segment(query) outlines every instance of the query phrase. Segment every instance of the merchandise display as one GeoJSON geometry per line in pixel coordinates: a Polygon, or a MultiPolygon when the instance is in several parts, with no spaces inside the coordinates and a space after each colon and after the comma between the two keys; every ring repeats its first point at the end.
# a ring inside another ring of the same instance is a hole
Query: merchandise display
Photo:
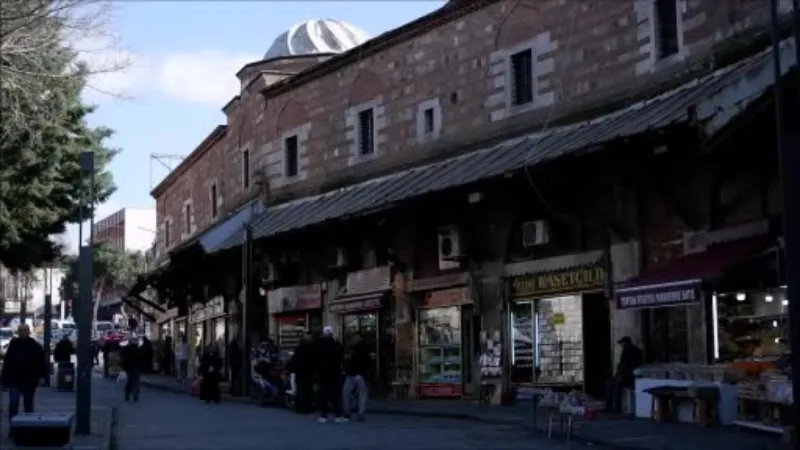
{"type": "Polygon", "coordinates": [[[737,425],[764,431],[771,431],[777,433],[784,433],[786,427],[790,426],[791,409],[793,404],[793,390],[789,365],[784,362],[791,357],[788,353],[776,359],[769,361],[749,361],[732,363],[731,366],[736,367],[741,375],[741,380],[736,384],[739,403],[737,425]]]}
{"type": "Polygon", "coordinates": [[[459,307],[420,310],[420,344],[419,348],[420,356],[420,384],[454,384],[461,385],[463,373],[462,367],[463,361],[460,323],[461,319],[459,307]]]}

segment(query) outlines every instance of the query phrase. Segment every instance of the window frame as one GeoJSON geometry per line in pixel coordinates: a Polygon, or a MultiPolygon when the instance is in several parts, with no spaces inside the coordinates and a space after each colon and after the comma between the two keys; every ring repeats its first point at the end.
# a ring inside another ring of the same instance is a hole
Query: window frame
{"type": "Polygon", "coordinates": [[[250,175],[250,153],[249,149],[243,149],[241,159],[242,181],[242,187],[245,189],[249,189],[251,184],[250,175]]]}
{"type": "Polygon", "coordinates": [[[653,15],[654,19],[653,34],[653,40],[654,52],[656,61],[665,60],[679,56],[682,52],[681,5],[681,0],[653,0],[653,15]],[[665,37],[665,29],[664,25],[665,21],[664,12],[669,10],[664,2],[671,2],[672,10],[671,18],[674,22],[670,28],[674,34],[669,40],[674,40],[674,48],[670,46],[669,50],[665,50],[665,42],[669,41],[665,37]]]}
{"type": "Polygon", "coordinates": [[[368,107],[358,111],[356,114],[357,128],[357,156],[361,158],[367,158],[376,154],[377,146],[377,140],[375,122],[376,111],[374,107],[368,107]],[[364,152],[365,138],[367,133],[364,129],[363,117],[369,117],[370,126],[369,135],[369,151],[364,152]]]}
{"type": "Polygon", "coordinates": [[[511,51],[508,57],[509,82],[509,106],[512,108],[527,108],[535,103],[536,84],[534,67],[535,61],[535,53],[533,47],[526,47],[511,51]],[[517,70],[523,68],[527,71],[528,85],[524,99],[520,95],[521,92],[519,84],[522,78],[517,70]],[[517,59],[524,56],[527,60],[520,61],[517,59]],[[525,65],[526,61],[527,67],[525,65]]]}
{"type": "Polygon", "coordinates": [[[283,154],[284,166],[283,170],[285,178],[293,178],[299,176],[299,165],[300,153],[299,136],[295,134],[285,137],[283,140],[283,154]],[[293,149],[289,147],[290,141],[294,145],[293,149]],[[290,159],[293,159],[293,167],[290,166],[290,159]],[[290,151],[293,151],[293,158],[290,158],[290,151]],[[292,167],[293,171],[289,171],[292,167]]]}

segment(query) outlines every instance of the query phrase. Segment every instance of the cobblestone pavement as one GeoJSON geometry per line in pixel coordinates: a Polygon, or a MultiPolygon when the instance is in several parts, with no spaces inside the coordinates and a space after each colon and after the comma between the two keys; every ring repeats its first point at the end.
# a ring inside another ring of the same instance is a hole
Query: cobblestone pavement
{"type": "Polygon", "coordinates": [[[530,437],[517,427],[482,424],[465,420],[384,415],[369,416],[366,423],[317,423],[312,416],[304,416],[279,408],[260,408],[252,405],[228,402],[217,405],[207,405],[192,397],[144,388],[139,403],[120,405],[118,411],[117,444],[119,450],[160,450],[168,448],[174,450],[202,450],[206,449],[249,450],[260,448],[324,450],[433,449],[540,449],[545,450],[567,448],[565,443],[540,437],[530,437]]]}

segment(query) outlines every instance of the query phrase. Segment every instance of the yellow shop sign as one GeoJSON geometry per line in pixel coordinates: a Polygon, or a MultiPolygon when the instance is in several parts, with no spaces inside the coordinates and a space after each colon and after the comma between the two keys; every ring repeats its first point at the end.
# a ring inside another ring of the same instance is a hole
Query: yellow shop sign
{"type": "Polygon", "coordinates": [[[606,271],[600,264],[592,265],[537,274],[515,277],[512,282],[512,298],[521,298],[540,297],[553,294],[581,292],[602,289],[606,287],[606,271]]]}

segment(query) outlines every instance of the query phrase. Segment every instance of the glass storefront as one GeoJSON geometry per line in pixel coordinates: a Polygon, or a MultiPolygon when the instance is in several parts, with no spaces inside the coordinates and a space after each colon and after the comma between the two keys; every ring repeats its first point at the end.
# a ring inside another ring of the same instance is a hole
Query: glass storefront
{"type": "Polygon", "coordinates": [[[714,346],[714,360],[725,361],[768,359],[778,358],[790,351],[789,342],[788,300],[786,289],[782,288],[714,294],[712,303],[714,346]]]}
{"type": "Polygon", "coordinates": [[[511,307],[511,381],[515,384],[532,383],[558,385],[582,385],[584,380],[583,323],[582,296],[574,295],[515,302],[511,307]]]}
{"type": "Polygon", "coordinates": [[[419,378],[421,395],[425,397],[442,396],[460,396],[462,392],[464,372],[463,368],[461,316],[461,308],[457,306],[419,310],[419,378]]]}

